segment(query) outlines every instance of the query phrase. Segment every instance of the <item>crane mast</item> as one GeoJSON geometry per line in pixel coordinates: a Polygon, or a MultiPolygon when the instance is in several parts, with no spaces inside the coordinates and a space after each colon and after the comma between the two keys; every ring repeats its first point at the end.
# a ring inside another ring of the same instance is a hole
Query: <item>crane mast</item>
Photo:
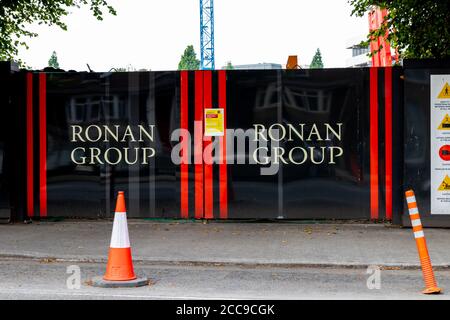
{"type": "Polygon", "coordinates": [[[214,70],[215,68],[214,38],[214,0],[200,0],[200,42],[201,70],[214,70]]]}

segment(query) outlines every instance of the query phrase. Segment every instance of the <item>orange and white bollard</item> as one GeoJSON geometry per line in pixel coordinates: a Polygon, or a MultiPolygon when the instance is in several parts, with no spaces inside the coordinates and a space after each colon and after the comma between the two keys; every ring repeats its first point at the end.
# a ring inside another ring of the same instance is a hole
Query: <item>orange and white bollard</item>
{"type": "Polygon", "coordinates": [[[436,294],[441,293],[441,289],[437,285],[427,247],[422,225],[415,196],[413,190],[409,190],[405,192],[409,213],[418,251],[422,269],[425,284],[426,288],[422,292],[425,294],[436,294]]]}

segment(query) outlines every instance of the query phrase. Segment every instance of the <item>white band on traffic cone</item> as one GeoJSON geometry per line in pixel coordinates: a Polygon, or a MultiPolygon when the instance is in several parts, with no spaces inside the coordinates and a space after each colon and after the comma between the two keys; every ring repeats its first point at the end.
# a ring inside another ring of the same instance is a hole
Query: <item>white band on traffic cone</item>
{"type": "Polygon", "coordinates": [[[115,214],[112,233],[110,245],[110,248],[130,248],[129,234],[128,232],[126,212],[116,212],[115,214]]]}

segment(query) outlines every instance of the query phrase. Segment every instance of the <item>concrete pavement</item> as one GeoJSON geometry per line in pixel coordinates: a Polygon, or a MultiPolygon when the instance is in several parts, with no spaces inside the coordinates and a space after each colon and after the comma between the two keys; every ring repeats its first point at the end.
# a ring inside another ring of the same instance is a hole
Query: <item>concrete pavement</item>
{"type": "MultiPolygon", "coordinates": [[[[129,228],[134,260],[145,264],[200,265],[245,265],[249,266],[268,265],[275,267],[365,267],[369,265],[375,265],[406,268],[416,268],[420,266],[412,230],[386,226],[378,224],[316,224],[286,223],[264,223],[212,222],[205,224],[198,222],[157,222],[129,219],[129,228]]],[[[106,261],[112,227],[112,221],[83,220],[85,221],[35,222],[31,224],[0,225],[0,258],[23,257],[47,261],[70,261],[102,263],[106,261]]],[[[450,268],[450,229],[424,229],[433,265],[438,269],[450,268]]]]}

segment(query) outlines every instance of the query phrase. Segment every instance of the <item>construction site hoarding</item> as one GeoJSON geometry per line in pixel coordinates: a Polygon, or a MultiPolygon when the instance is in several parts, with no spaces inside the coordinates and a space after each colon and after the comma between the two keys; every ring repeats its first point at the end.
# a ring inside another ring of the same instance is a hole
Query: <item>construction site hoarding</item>
{"type": "Polygon", "coordinates": [[[348,69],[297,70],[188,71],[109,73],[21,72],[14,75],[18,87],[15,102],[22,113],[16,117],[16,129],[21,131],[22,185],[23,203],[18,203],[17,215],[33,218],[58,217],[111,217],[116,191],[123,190],[127,196],[129,216],[145,218],[246,219],[335,219],[396,220],[395,212],[402,212],[402,172],[400,144],[402,128],[394,124],[401,122],[401,68],[354,68],[348,69]]]}
{"type": "Polygon", "coordinates": [[[0,70],[2,114],[0,136],[0,195],[1,217],[11,216],[16,220],[56,217],[112,217],[116,191],[125,190],[130,217],[200,219],[346,219],[385,220],[410,225],[403,196],[405,189],[413,189],[418,200],[424,226],[449,226],[450,222],[447,197],[447,163],[450,151],[447,135],[449,108],[447,98],[450,64],[443,60],[406,60],[403,67],[295,70],[246,70],[88,73],[19,71],[10,64],[2,62],[0,70]]]}

